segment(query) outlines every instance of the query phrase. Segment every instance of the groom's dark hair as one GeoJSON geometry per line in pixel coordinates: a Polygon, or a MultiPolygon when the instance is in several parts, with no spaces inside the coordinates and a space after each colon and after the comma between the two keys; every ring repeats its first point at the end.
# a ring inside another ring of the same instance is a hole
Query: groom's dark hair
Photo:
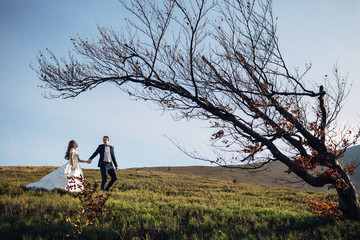
{"type": "Polygon", "coordinates": [[[107,136],[102,137],[108,139],[110,138],[107,136]]]}

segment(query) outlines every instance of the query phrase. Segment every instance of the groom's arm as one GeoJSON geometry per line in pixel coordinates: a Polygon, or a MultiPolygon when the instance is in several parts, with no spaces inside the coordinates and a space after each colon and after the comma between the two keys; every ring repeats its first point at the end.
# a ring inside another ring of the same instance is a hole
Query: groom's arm
{"type": "Polygon", "coordinates": [[[117,169],[118,167],[116,160],[114,151],[114,147],[111,147],[111,157],[114,164],[117,169]]]}
{"type": "Polygon", "coordinates": [[[94,153],[93,153],[89,159],[91,162],[93,158],[96,157],[97,153],[98,155],[100,151],[100,146],[98,146],[98,147],[94,153]]]}

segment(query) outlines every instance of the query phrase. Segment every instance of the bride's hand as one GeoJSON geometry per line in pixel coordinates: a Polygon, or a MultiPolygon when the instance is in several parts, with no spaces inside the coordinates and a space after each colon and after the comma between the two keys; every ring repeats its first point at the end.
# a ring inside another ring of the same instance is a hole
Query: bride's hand
{"type": "Polygon", "coordinates": [[[71,169],[72,171],[76,169],[75,168],[72,164],[71,169]]]}

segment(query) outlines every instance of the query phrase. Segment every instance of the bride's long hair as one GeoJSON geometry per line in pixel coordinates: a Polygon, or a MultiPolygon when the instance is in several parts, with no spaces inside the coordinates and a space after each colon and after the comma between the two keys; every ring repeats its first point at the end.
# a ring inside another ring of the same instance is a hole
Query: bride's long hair
{"type": "Polygon", "coordinates": [[[68,145],[67,150],[65,155],[65,159],[69,160],[70,158],[70,151],[73,147],[74,149],[75,140],[71,140],[68,145]]]}

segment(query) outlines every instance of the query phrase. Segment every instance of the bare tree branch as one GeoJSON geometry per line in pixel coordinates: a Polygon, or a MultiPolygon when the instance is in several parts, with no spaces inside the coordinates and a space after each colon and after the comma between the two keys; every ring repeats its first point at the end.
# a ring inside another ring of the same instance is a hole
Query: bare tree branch
{"type": "Polygon", "coordinates": [[[90,41],[79,37],[72,38],[74,48],[67,58],[58,60],[50,50],[46,54],[40,53],[37,66],[33,67],[42,82],[44,88],[54,90],[48,97],[72,98],[105,82],[113,83],[126,93],[138,98],[153,101],[163,110],[174,111],[179,118],[208,120],[215,133],[210,137],[216,158],[212,160],[199,154],[188,152],[175,143],[188,156],[226,167],[258,169],[273,161],[280,161],[289,168],[288,172],[293,173],[312,186],[319,187],[326,185],[333,186],[338,192],[340,208],[348,218],[360,220],[360,208],[356,191],[349,176],[356,166],[342,166],[339,161],[348,147],[356,144],[360,135],[360,130],[351,131],[347,126],[341,128],[335,123],[349,91],[346,78],[340,76],[336,66],[333,80],[325,77],[322,82],[306,80],[304,76],[310,71],[312,65],[306,65],[304,72],[289,69],[281,52],[276,31],[276,20],[272,17],[272,0],[226,0],[222,1],[200,0],[191,1],[173,0],[156,1],[150,0],[121,0],[122,5],[135,17],[127,20],[127,30],[120,33],[105,27],[98,27],[100,36],[97,40],[90,41]]]}

